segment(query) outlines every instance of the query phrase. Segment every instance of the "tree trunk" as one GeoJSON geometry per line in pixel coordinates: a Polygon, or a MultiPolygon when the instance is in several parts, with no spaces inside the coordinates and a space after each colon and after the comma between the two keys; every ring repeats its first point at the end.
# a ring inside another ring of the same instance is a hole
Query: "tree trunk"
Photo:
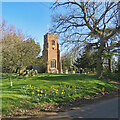
{"type": "Polygon", "coordinates": [[[98,49],[97,64],[97,74],[99,78],[102,78],[103,70],[103,63],[102,56],[104,48],[105,42],[103,41],[105,40],[101,38],[100,42],[101,41],[100,47],[98,49]]]}
{"type": "Polygon", "coordinates": [[[9,73],[9,75],[10,85],[12,88],[12,82],[11,77],[11,73],[9,73]]]}
{"type": "Polygon", "coordinates": [[[19,77],[21,74],[21,66],[19,64],[19,77]]]}
{"type": "MultiPolygon", "coordinates": [[[[112,56],[110,55],[108,59],[108,66],[109,72],[113,72],[112,65],[112,61],[111,60],[112,56]]],[[[110,46],[108,42],[107,41],[108,53],[109,55],[110,53],[110,46]]]]}
{"type": "MultiPolygon", "coordinates": [[[[120,55],[119,55],[119,58],[118,58],[118,73],[120,73],[120,55]]],[[[119,53],[120,54],[120,53],[119,53]]]]}
{"type": "Polygon", "coordinates": [[[113,72],[112,66],[112,62],[111,59],[112,58],[108,59],[109,71],[109,72],[113,72]]]}

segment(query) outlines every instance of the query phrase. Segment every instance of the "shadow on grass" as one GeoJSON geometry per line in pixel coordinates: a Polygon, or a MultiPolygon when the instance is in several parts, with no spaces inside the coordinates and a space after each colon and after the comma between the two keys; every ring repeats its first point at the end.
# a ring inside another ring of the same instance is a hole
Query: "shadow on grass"
{"type": "Polygon", "coordinates": [[[56,73],[56,76],[51,76],[53,75],[49,76],[51,75],[45,76],[39,76],[32,79],[37,80],[41,80],[54,81],[61,81],[74,80],[88,80],[97,79],[97,76],[96,75],[92,75],[91,77],[91,75],[79,74],[69,74],[57,75],[56,73]]]}
{"type": "Polygon", "coordinates": [[[8,86],[4,86],[2,87],[2,91],[20,91],[20,90],[22,87],[23,86],[27,84],[13,84],[15,85],[11,87],[10,85],[8,86]]]}

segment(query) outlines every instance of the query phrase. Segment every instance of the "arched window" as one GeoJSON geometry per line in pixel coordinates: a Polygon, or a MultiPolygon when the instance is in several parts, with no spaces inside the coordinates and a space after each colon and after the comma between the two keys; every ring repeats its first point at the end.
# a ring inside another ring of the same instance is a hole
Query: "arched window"
{"type": "Polygon", "coordinates": [[[51,68],[56,68],[56,60],[52,60],[51,63],[51,68]]]}
{"type": "Polygon", "coordinates": [[[56,41],[52,40],[52,46],[55,46],[55,42],[56,41]]]}

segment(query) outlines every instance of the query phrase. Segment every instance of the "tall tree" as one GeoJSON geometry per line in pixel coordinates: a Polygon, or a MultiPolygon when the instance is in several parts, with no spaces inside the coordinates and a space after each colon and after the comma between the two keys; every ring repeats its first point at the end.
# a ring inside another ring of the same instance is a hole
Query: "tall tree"
{"type": "Polygon", "coordinates": [[[35,65],[37,58],[35,58],[39,55],[40,51],[40,45],[35,43],[35,41],[31,38],[28,39],[22,42],[15,45],[16,53],[18,54],[17,58],[17,62],[16,65],[18,69],[19,67],[19,72],[20,74],[20,70],[24,67],[28,66],[32,66],[35,65]]]}
{"type": "Polygon", "coordinates": [[[67,70],[70,70],[72,63],[72,61],[70,53],[69,53],[62,55],[61,59],[63,72],[64,71],[67,70]]]}
{"type": "MultiPolygon", "coordinates": [[[[18,68],[19,69],[19,73],[20,73],[20,69],[23,67],[30,66],[30,65],[34,65],[36,60],[36,57],[39,55],[40,51],[40,45],[35,43],[35,42],[32,38],[28,38],[28,36],[26,39],[25,35],[24,35],[19,31],[17,31],[13,25],[11,26],[6,26],[4,22],[3,24],[0,30],[1,30],[3,34],[2,35],[1,42],[0,44],[2,44],[2,68],[3,72],[6,72],[11,73],[18,68]]],[[[10,76],[10,80],[11,82],[11,78],[10,76]]]]}
{"type": "Polygon", "coordinates": [[[103,60],[102,58],[105,45],[105,44],[114,34],[120,30],[120,26],[118,26],[118,15],[117,17],[118,11],[118,6],[117,8],[118,3],[116,2],[88,2],[90,1],[82,2],[78,2],[74,0],[74,2],[68,0],[68,2],[62,2],[56,1],[53,6],[53,9],[56,10],[63,9],[60,7],[64,7],[64,8],[61,12],[61,13],[56,12],[53,16],[53,29],[52,27],[53,32],[58,33],[59,33],[65,37],[65,38],[63,41],[63,43],[73,47],[77,47],[80,48],[84,46],[85,44],[96,43],[98,44],[97,61],[97,72],[99,77],[102,77],[103,64],[103,60]],[[71,45],[71,44],[75,43],[75,46],[71,45]]]}
{"type": "Polygon", "coordinates": [[[83,69],[87,68],[87,70],[95,72],[97,64],[96,49],[95,45],[91,46],[93,44],[88,44],[84,49],[84,51],[80,54],[79,55],[75,61],[74,64],[77,68],[78,66],[78,69],[83,68],[83,69]]]}
{"type": "Polygon", "coordinates": [[[109,72],[113,72],[113,68],[112,61],[113,57],[117,58],[119,54],[120,50],[119,49],[119,44],[118,46],[119,42],[119,34],[116,34],[110,38],[106,43],[105,45],[104,56],[105,57],[107,61],[106,61],[108,64],[108,70],[109,72]]]}

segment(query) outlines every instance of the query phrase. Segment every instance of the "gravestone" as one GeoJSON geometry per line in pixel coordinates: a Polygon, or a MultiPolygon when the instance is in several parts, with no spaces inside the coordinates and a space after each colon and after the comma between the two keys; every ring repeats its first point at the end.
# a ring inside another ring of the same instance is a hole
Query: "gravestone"
{"type": "Polygon", "coordinates": [[[75,74],[75,71],[71,72],[74,74],[75,74]]]}
{"type": "Polygon", "coordinates": [[[68,74],[68,70],[66,70],[65,73],[68,74]]]}
{"type": "Polygon", "coordinates": [[[61,70],[62,75],[63,74],[63,70],[61,70]]]}
{"type": "Polygon", "coordinates": [[[39,71],[35,70],[35,75],[38,73],[38,72],[39,71]]]}
{"type": "Polygon", "coordinates": [[[59,72],[57,69],[56,71],[57,75],[59,72]]]}

